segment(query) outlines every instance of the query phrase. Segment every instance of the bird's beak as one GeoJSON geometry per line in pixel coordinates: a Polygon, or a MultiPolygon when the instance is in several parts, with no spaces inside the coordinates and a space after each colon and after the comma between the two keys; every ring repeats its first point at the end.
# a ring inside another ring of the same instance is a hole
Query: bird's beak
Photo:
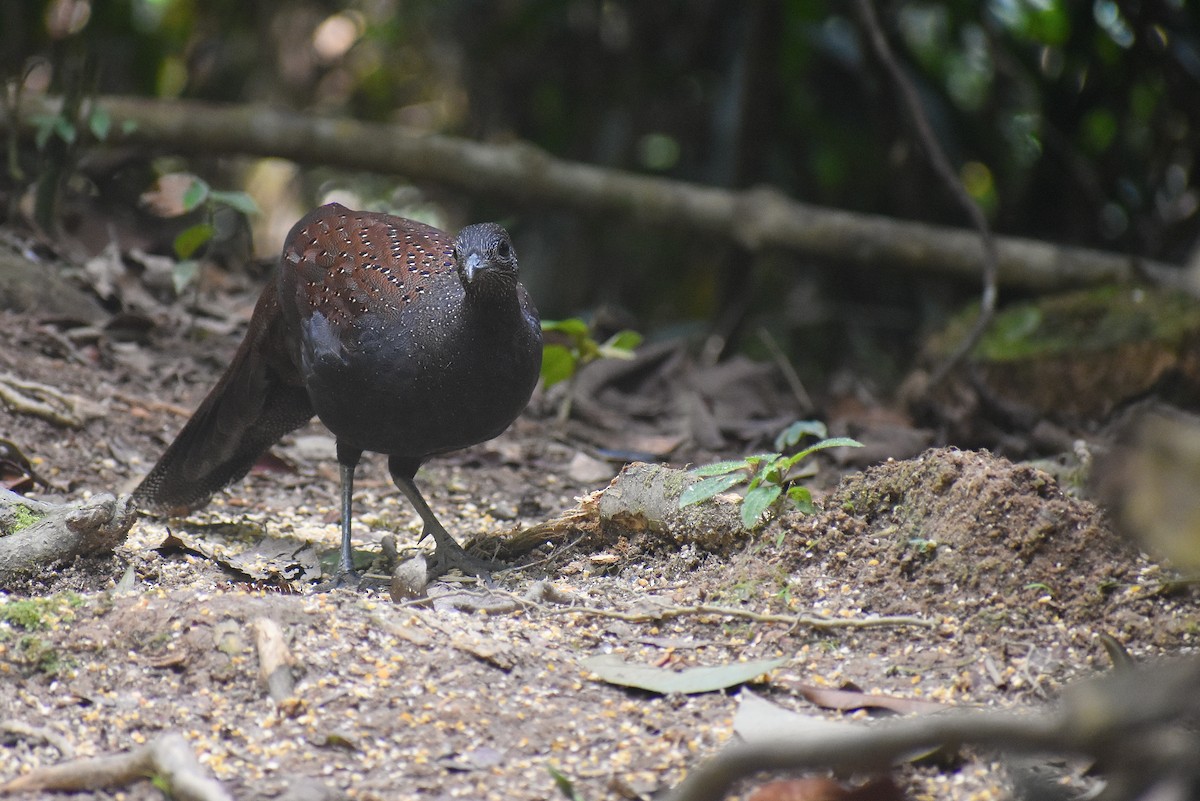
{"type": "Polygon", "coordinates": [[[474,281],[476,274],[487,267],[483,258],[478,252],[471,252],[467,257],[464,266],[463,272],[467,282],[471,283],[474,281]]]}

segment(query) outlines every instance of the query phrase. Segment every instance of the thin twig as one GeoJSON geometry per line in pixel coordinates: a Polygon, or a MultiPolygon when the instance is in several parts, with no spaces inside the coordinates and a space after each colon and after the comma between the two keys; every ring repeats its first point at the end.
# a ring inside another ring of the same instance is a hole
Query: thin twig
{"type": "Polygon", "coordinates": [[[57,750],[64,759],[72,759],[75,753],[74,748],[66,738],[46,727],[36,727],[22,721],[12,720],[0,721],[0,732],[14,735],[30,739],[42,740],[57,750]]]}
{"type": "Polygon", "coordinates": [[[891,626],[935,627],[937,622],[913,616],[871,616],[860,618],[832,618],[762,613],[736,608],[708,605],[682,607],[666,606],[658,609],[632,612],[585,606],[575,606],[559,608],[538,607],[546,614],[583,614],[610,618],[633,622],[653,622],[687,616],[720,616],[741,618],[755,622],[776,623],[786,624],[794,628],[811,628],[821,630],[844,628],[869,628],[891,626]]]}
{"type": "Polygon", "coordinates": [[[232,801],[232,796],[201,766],[186,739],[178,732],[169,732],[133,750],[106,756],[79,759],[40,768],[0,786],[0,795],[43,790],[73,792],[122,787],[152,777],[163,783],[169,796],[180,801],[232,801]]]}
{"type": "Polygon", "coordinates": [[[981,208],[965,189],[939,144],[914,86],[904,73],[889,44],[880,24],[871,0],[857,0],[858,15],[870,38],[875,53],[900,91],[917,137],[924,149],[935,172],[965,212],[979,233],[983,249],[982,274],[982,290],[979,316],[972,329],[950,356],[934,370],[925,389],[928,394],[955,368],[976,345],[991,322],[995,309],[997,297],[998,255],[995,241],[989,223],[981,208]]]}
{"type": "Polygon", "coordinates": [[[100,415],[99,408],[76,396],[66,394],[51,386],[19,378],[11,374],[0,374],[0,403],[13,412],[27,414],[41,418],[55,425],[68,428],[80,428],[86,419],[100,415]]]}
{"type": "MultiPolygon", "coordinates": [[[[912,626],[930,628],[939,624],[935,621],[913,616],[870,616],[858,618],[841,618],[763,613],[734,607],[711,605],[677,606],[662,605],[650,610],[628,611],[581,605],[551,607],[541,603],[541,599],[552,600],[565,597],[545,582],[537,582],[524,596],[504,590],[491,590],[488,594],[506,596],[514,602],[514,609],[501,611],[515,611],[517,607],[552,615],[578,614],[615,619],[631,622],[654,622],[687,616],[719,616],[745,619],[753,622],[785,624],[793,628],[810,628],[819,630],[842,629],[857,629],[896,626],[912,626]]],[[[427,605],[436,599],[421,599],[395,605],[416,611],[415,607],[427,605]]]]}
{"type": "Polygon", "coordinates": [[[775,338],[766,327],[761,327],[758,332],[760,340],[782,373],[792,392],[799,404],[801,413],[807,414],[815,410],[815,405],[791,362],[780,346],[775,338]]]}

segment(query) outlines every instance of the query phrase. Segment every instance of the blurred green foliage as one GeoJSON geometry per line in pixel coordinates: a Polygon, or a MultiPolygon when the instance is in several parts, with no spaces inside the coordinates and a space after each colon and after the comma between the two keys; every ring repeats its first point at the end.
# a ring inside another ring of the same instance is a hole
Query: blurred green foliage
{"type": "Polygon", "coordinates": [[[197,176],[183,176],[188,183],[181,195],[178,211],[180,216],[199,210],[203,212],[201,220],[187,227],[174,237],[172,248],[177,259],[172,275],[174,292],[179,295],[195,282],[200,272],[200,262],[198,256],[210,245],[218,231],[213,219],[220,207],[227,207],[247,216],[258,214],[259,210],[253,199],[244,192],[215,190],[205,181],[197,176]]]}
{"type": "MultiPolygon", "coordinates": [[[[959,226],[966,221],[912,139],[895,88],[868,52],[851,4],[834,0],[785,0],[757,3],[734,0],[517,0],[500,3],[477,0],[92,0],[24,0],[7,6],[0,34],[0,74],[11,81],[34,65],[95,57],[97,91],[279,104],[326,114],[346,114],[483,139],[525,139],[562,157],[719,186],[772,185],[803,201],[959,226]]],[[[1200,4],[1174,0],[1068,2],[1064,0],[909,1],[879,3],[889,34],[919,91],[941,144],[1000,232],[1182,261],[1200,233],[1196,154],[1200,152],[1200,4]]],[[[817,319],[847,325],[848,313],[816,313],[794,293],[765,288],[762,266],[730,243],[539,208],[522,219],[515,234],[539,245],[522,248],[526,279],[548,315],[565,317],[600,300],[634,309],[643,327],[695,317],[718,318],[758,292],[771,302],[775,322],[792,329],[802,324],[809,353],[836,353],[860,347],[852,333],[828,342],[817,319]]],[[[917,327],[910,310],[928,303],[928,288],[904,279],[844,273],[813,279],[804,291],[896,311],[898,326],[917,327]]],[[[525,212],[476,198],[462,216],[501,218],[525,212]]],[[[863,326],[892,319],[877,312],[863,326]]]]}
{"type": "Polygon", "coordinates": [[[623,330],[614,334],[602,343],[595,340],[587,323],[578,317],[560,321],[542,320],[542,331],[548,334],[556,334],[559,341],[548,341],[544,348],[541,376],[546,389],[562,381],[571,379],[581,367],[592,361],[603,358],[632,359],[636,348],[644,338],[633,330],[623,330]]]}
{"type": "MultiPolygon", "coordinates": [[[[39,0],[8,7],[0,39],[0,69],[9,80],[78,39],[99,59],[99,91],[240,101],[263,100],[375,119],[395,118],[475,136],[519,135],[564,156],[726,185],[772,184],[812,201],[915,217],[944,218],[952,208],[909,147],[892,88],[872,65],[847,4],[826,0],[750,3],[686,0],[646,3],[588,0],[488,3],[475,0],[314,0],[283,3],[233,0],[39,0]]],[[[1195,236],[1194,160],[1200,99],[1200,10],[1182,0],[1122,4],[1109,0],[1075,4],[1062,0],[885,3],[884,10],[947,148],[960,164],[981,163],[996,180],[1001,227],[1089,242],[1129,240],[1137,252],[1164,257],[1195,236]]]]}

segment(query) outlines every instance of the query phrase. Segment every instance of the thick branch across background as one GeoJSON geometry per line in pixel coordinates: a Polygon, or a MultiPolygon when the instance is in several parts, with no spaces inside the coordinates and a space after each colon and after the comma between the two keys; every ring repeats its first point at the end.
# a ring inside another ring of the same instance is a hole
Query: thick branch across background
{"type": "MultiPolygon", "coordinates": [[[[774,248],[797,252],[816,259],[874,267],[891,266],[915,272],[975,280],[982,270],[983,250],[976,232],[814,206],[798,202],[771,188],[731,191],[559,159],[527,143],[486,144],[455,137],[417,132],[402,126],[318,117],[256,105],[215,105],[198,102],[106,97],[95,100],[113,118],[111,141],[173,152],[279,157],[303,163],[406,176],[408,180],[432,182],[527,205],[543,205],[620,216],[642,225],[671,227],[731,239],[753,250],[774,248]]],[[[1063,246],[1014,237],[997,237],[1000,285],[1042,291],[1133,280],[1145,274],[1159,279],[1174,272],[1169,265],[1103,251],[1063,246]]],[[[30,118],[51,108],[47,103],[25,102],[20,125],[30,129],[30,118]]],[[[0,127],[9,128],[13,122],[0,109],[0,127]]]]}

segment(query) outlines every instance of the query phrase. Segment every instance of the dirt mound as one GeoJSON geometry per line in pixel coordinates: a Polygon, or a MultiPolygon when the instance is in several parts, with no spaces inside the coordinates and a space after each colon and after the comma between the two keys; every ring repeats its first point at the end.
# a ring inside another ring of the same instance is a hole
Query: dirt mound
{"type": "Polygon", "coordinates": [[[1038,626],[1061,627],[1065,642],[1093,647],[1100,628],[1123,639],[1136,637],[1178,642],[1180,621],[1156,618],[1145,601],[1146,574],[1159,571],[1108,526],[1095,504],[1066,495],[1049,474],[1031,466],[1015,464],[984,451],[933,449],[912,460],[888,462],[847,477],[825,501],[821,514],[808,517],[788,516],[779,523],[786,533],[784,559],[802,574],[827,582],[831,577],[854,588],[851,594],[858,608],[886,614],[911,613],[955,618],[958,630],[994,632],[1038,626]]]}

